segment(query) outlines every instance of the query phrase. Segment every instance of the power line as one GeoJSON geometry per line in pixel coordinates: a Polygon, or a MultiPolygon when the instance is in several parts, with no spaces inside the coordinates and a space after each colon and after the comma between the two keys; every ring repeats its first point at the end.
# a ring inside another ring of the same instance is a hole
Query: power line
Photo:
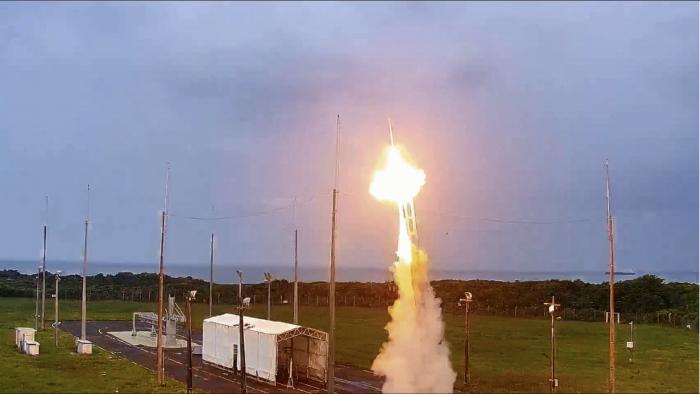
{"type": "Polygon", "coordinates": [[[596,221],[598,219],[588,218],[571,219],[551,220],[546,221],[534,220],[506,219],[498,218],[481,217],[463,216],[443,213],[438,211],[419,209],[418,212],[421,212],[446,217],[463,220],[468,220],[497,223],[508,224],[521,224],[544,225],[567,224],[580,223],[596,221]]]}
{"type": "Polygon", "coordinates": [[[214,217],[195,216],[185,215],[179,215],[170,213],[168,216],[177,218],[193,220],[208,221],[217,221],[238,219],[252,217],[260,216],[277,213],[291,208],[295,208],[296,205],[307,204],[312,202],[320,195],[310,196],[307,200],[301,202],[296,198],[294,198],[292,203],[286,205],[271,209],[235,215],[231,215],[214,217]]]}
{"type": "MultiPolygon", "coordinates": [[[[420,213],[445,217],[468,221],[476,221],[508,224],[546,225],[567,224],[590,222],[598,221],[600,219],[594,218],[560,219],[558,220],[533,220],[511,219],[488,217],[483,217],[465,216],[433,210],[417,209],[416,211],[420,213]]],[[[348,197],[357,199],[364,198],[357,195],[346,193],[342,193],[344,197],[348,197]]]]}

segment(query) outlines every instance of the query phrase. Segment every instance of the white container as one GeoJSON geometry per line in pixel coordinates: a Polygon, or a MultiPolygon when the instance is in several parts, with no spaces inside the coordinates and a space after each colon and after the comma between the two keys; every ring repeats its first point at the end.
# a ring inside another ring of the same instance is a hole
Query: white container
{"type": "Polygon", "coordinates": [[[35,337],[36,330],[32,328],[24,327],[17,327],[15,333],[16,331],[16,346],[18,350],[23,351],[24,346],[23,345],[23,341],[34,341],[35,337]]]}
{"type": "Polygon", "coordinates": [[[82,354],[92,354],[92,342],[87,340],[83,340],[79,339],[78,341],[77,339],[77,353],[82,354]]]}
{"type": "Polygon", "coordinates": [[[39,355],[39,350],[40,344],[37,342],[33,340],[29,341],[25,341],[25,353],[29,355],[39,355]]]}
{"type": "MultiPolygon", "coordinates": [[[[325,382],[327,378],[326,371],[328,348],[327,334],[318,330],[282,322],[244,316],[244,331],[246,366],[246,373],[276,385],[278,368],[287,366],[289,361],[287,350],[293,345],[293,362],[297,369],[307,371],[307,376],[325,382]]],[[[202,358],[203,362],[217,365],[224,368],[240,370],[241,364],[239,353],[240,316],[228,313],[208,318],[203,321],[202,358]]]]}

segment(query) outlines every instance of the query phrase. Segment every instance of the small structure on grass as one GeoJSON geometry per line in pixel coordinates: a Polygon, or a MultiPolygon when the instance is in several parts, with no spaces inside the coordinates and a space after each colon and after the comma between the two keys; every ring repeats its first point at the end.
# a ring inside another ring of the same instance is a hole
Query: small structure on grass
{"type": "Polygon", "coordinates": [[[39,355],[39,343],[35,341],[35,336],[36,330],[32,328],[24,327],[18,327],[15,329],[16,345],[19,351],[31,355],[39,355]]]}
{"type": "MultiPolygon", "coordinates": [[[[275,385],[280,381],[285,383],[301,379],[314,380],[326,383],[327,379],[328,334],[318,330],[293,324],[244,316],[245,361],[247,374],[275,385]]],[[[240,370],[241,361],[239,354],[239,316],[234,314],[224,314],[204,319],[203,324],[203,334],[202,361],[226,369],[240,370]]]]}

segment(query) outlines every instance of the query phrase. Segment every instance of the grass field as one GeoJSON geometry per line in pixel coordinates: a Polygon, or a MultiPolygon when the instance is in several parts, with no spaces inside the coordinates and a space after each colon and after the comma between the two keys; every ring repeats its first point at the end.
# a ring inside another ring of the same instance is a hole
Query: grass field
{"type": "MultiPolygon", "coordinates": [[[[0,344],[0,392],[7,393],[95,393],[99,392],[122,393],[160,393],[185,392],[185,385],[169,378],[165,389],[156,385],[154,375],[148,370],[99,348],[94,348],[93,356],[75,354],[74,337],[64,332],[60,332],[58,348],[54,347],[53,329],[48,329],[38,332],[37,341],[41,343],[40,356],[32,357],[19,353],[14,344],[14,328],[18,326],[34,327],[33,308],[33,300],[24,299],[0,298],[0,329],[3,333],[0,344]]],[[[62,303],[67,313],[69,307],[80,304],[62,303]]],[[[53,304],[51,304],[51,310],[53,319],[53,304]]],[[[95,308],[99,307],[99,303],[95,303],[95,308]]]]}
{"type": "MultiPolygon", "coordinates": [[[[0,363],[8,373],[0,374],[0,382],[3,388],[17,387],[17,391],[113,391],[117,386],[120,392],[152,391],[153,376],[149,372],[126,361],[110,359],[110,353],[98,352],[98,356],[89,359],[71,354],[72,340],[64,334],[62,347],[57,354],[53,350],[51,332],[41,333],[42,356],[33,360],[14,351],[14,327],[18,325],[33,326],[34,301],[30,299],[0,298],[0,325],[6,330],[0,363]],[[54,379],[21,378],[21,372],[28,366],[53,370],[54,379]],[[72,382],[79,375],[90,375],[90,386],[72,382]],[[61,381],[61,385],[50,386],[49,381],[61,381]],[[16,386],[24,381],[31,386],[16,386]]],[[[474,392],[546,392],[549,375],[549,320],[507,318],[477,315],[471,318],[471,384],[468,390],[474,392]]],[[[619,392],[698,392],[698,331],[647,325],[636,326],[634,362],[629,362],[624,343],[628,337],[628,325],[621,325],[617,335],[617,387],[619,392]]],[[[558,334],[557,369],[561,392],[602,392],[606,390],[607,374],[607,327],[602,323],[559,321],[557,325],[558,334]]],[[[383,328],[389,318],[385,309],[341,307],[337,309],[337,362],[368,369],[387,335],[383,328]]],[[[88,305],[89,320],[129,320],[133,311],[155,311],[154,304],[113,301],[96,301],[88,305]]],[[[452,362],[462,380],[463,360],[463,316],[446,315],[446,336],[451,348],[452,362]]],[[[328,323],[327,308],[300,306],[301,324],[325,330],[328,323]]],[[[76,320],[80,318],[79,301],[61,302],[61,320],[76,320]]],[[[291,306],[273,306],[273,320],[291,321],[291,306]]],[[[193,306],[193,326],[197,329],[208,310],[208,305],[197,304],[193,306]]],[[[265,306],[257,304],[249,313],[260,318],[266,315],[265,306]]],[[[214,313],[234,312],[231,306],[214,305],[214,313]]],[[[53,319],[52,312],[47,307],[47,318],[53,319]]],[[[182,387],[171,383],[169,389],[182,387]]]]}

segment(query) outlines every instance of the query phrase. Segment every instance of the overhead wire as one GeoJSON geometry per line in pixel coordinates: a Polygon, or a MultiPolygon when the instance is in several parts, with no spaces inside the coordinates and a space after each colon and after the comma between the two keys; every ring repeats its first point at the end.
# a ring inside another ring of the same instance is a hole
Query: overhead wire
{"type": "MultiPolygon", "coordinates": [[[[433,215],[468,221],[475,221],[496,223],[505,224],[541,225],[547,225],[570,224],[590,222],[599,220],[595,218],[583,218],[548,220],[535,220],[515,219],[511,219],[491,217],[484,217],[466,216],[434,210],[416,208],[417,213],[425,213],[429,215],[433,215]]],[[[347,197],[359,199],[363,197],[349,193],[340,193],[347,197]]]]}
{"type": "Polygon", "coordinates": [[[203,221],[217,221],[238,219],[261,216],[272,214],[294,208],[299,205],[309,204],[315,200],[321,195],[325,195],[324,193],[311,196],[305,200],[301,200],[297,197],[291,198],[291,203],[289,204],[269,209],[252,212],[233,215],[219,216],[212,216],[208,217],[204,216],[184,215],[169,213],[168,216],[183,219],[203,221]]]}

